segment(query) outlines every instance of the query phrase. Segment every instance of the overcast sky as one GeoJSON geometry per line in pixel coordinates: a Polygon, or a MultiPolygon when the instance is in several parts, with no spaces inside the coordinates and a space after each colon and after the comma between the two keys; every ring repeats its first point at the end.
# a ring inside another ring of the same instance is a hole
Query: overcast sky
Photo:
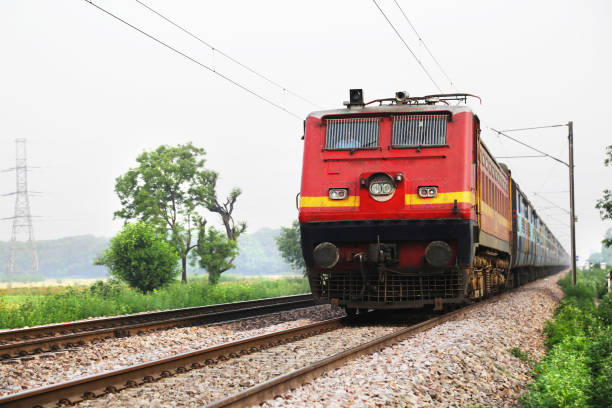
{"type": "MultiPolygon", "coordinates": [[[[438,92],[371,0],[317,1],[182,1],[141,0],[189,29],[219,49],[316,104],[305,103],[230,62],[167,23],[132,0],[101,0],[96,3],[300,116],[300,120],[268,104],[126,26],[82,0],[0,0],[0,167],[14,167],[14,138],[27,137],[28,164],[41,167],[28,173],[30,190],[43,192],[30,200],[38,240],[85,234],[111,237],[122,224],[111,217],[119,204],[113,190],[115,178],[134,165],[137,155],[160,145],[191,142],[207,150],[207,166],[221,173],[220,188],[225,192],[237,185],[244,192],[237,205],[236,218],[248,221],[250,230],[286,225],[296,218],[295,197],[300,188],[302,119],[312,110],[339,108],[351,88],[363,88],[366,99],[392,96],[396,90],[406,90],[414,96],[438,92]]],[[[495,135],[485,127],[504,129],[574,122],[576,175],[577,247],[581,260],[599,248],[602,236],[611,223],[601,221],[594,205],[604,188],[612,188],[612,169],[603,167],[605,146],[612,143],[608,122],[612,112],[608,98],[612,91],[612,3],[608,1],[398,1],[458,90],[482,96],[483,105],[472,104],[483,122],[483,139],[497,157],[534,153],[495,135]]],[[[506,160],[515,178],[564,245],[569,249],[568,215],[533,193],[544,192],[545,199],[568,209],[568,169],[547,158],[506,160]]],[[[443,91],[454,91],[391,0],[377,0],[443,91]]],[[[511,134],[547,152],[567,160],[567,128],[511,134]]],[[[0,173],[0,194],[15,191],[14,172],[0,173]]],[[[13,215],[14,197],[0,197],[0,218],[13,215]]],[[[10,222],[0,222],[0,241],[10,238],[10,222]]]]}

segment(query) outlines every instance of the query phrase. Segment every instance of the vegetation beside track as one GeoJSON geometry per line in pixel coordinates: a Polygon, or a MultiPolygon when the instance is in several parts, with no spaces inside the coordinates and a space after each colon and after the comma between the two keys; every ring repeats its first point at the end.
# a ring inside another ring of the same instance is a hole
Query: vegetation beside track
{"type": "Polygon", "coordinates": [[[559,283],[566,295],[559,305],[552,320],[548,322],[545,330],[548,353],[535,368],[535,381],[529,386],[529,392],[521,396],[522,407],[539,408],[568,407],[604,407],[608,408],[612,406],[612,294],[606,294],[605,281],[608,271],[596,270],[578,271],[577,286],[572,286],[570,274],[561,279],[559,283]],[[600,299],[600,305],[596,306],[594,299],[600,299]]]}
{"type": "Polygon", "coordinates": [[[130,288],[125,284],[113,280],[97,282],[87,287],[70,287],[60,288],[48,294],[42,294],[39,290],[26,289],[22,292],[11,291],[10,295],[0,295],[0,328],[15,328],[85,319],[91,317],[107,316],[232,302],[306,293],[310,291],[306,277],[288,277],[271,279],[265,278],[249,278],[223,277],[219,285],[209,285],[204,278],[194,279],[186,285],[176,281],[159,290],[145,294],[130,288]],[[19,297],[19,301],[14,301],[15,296],[19,297]]]}

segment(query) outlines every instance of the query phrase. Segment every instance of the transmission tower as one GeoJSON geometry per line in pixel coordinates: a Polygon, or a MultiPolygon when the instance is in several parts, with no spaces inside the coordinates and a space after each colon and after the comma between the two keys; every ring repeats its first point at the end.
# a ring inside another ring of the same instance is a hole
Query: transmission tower
{"type": "Polygon", "coordinates": [[[13,220],[12,229],[7,276],[9,279],[18,277],[20,275],[37,275],[39,270],[37,249],[33,231],[32,218],[30,211],[29,196],[27,182],[27,175],[28,169],[26,159],[26,139],[22,138],[15,139],[16,147],[16,165],[14,169],[16,176],[16,191],[7,195],[15,195],[15,205],[14,216],[9,218],[13,220]],[[18,267],[17,258],[17,253],[24,251],[26,258],[25,266],[21,268],[18,267]],[[25,245],[21,243],[25,241],[25,245]]]}

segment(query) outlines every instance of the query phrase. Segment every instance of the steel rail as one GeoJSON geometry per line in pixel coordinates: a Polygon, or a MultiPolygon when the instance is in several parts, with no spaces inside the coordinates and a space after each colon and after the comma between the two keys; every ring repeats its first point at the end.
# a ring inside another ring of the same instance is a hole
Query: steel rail
{"type": "Polygon", "coordinates": [[[460,318],[461,316],[477,307],[493,302],[499,301],[511,294],[516,290],[531,285],[527,284],[503,292],[488,299],[463,307],[459,309],[391,333],[326,358],[299,369],[283,374],[227,397],[207,404],[205,408],[219,408],[242,407],[261,404],[267,400],[272,399],[317,378],[325,373],[341,366],[350,361],[367,354],[371,354],[398,343],[419,333],[446,322],[460,318]]]}
{"type": "Polygon", "coordinates": [[[298,295],[188,308],[112,317],[87,321],[80,321],[4,331],[0,331],[0,360],[48,351],[56,351],[63,347],[73,347],[95,339],[130,336],[145,331],[197,324],[222,322],[241,318],[257,316],[269,313],[311,306],[315,305],[311,294],[298,295]]]}
{"type": "Polygon", "coordinates": [[[151,382],[222,361],[240,356],[336,329],[342,327],[344,318],[337,318],[259,336],[185,353],[100,374],[88,376],[57,384],[8,395],[0,398],[0,407],[34,407],[55,406],[63,404],[69,404],[86,399],[94,398],[109,393],[151,382]]]}

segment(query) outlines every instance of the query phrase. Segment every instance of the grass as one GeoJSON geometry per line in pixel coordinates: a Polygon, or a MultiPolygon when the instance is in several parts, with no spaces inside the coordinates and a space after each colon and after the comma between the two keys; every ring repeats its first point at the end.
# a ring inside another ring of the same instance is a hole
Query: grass
{"type": "MultiPolygon", "coordinates": [[[[534,369],[535,381],[529,386],[529,392],[521,397],[522,406],[531,408],[576,407],[584,408],[593,407],[612,407],[612,294],[606,294],[605,284],[606,270],[578,271],[577,285],[573,286],[568,275],[558,282],[566,295],[545,328],[546,342],[548,353],[534,369]],[[595,307],[594,298],[601,298],[599,307],[595,307]]],[[[521,358],[522,352],[513,349],[513,354],[521,358]]]]}
{"type": "Polygon", "coordinates": [[[115,315],[240,301],[310,292],[307,279],[303,277],[290,277],[273,279],[259,278],[244,278],[226,277],[217,285],[211,286],[202,278],[193,279],[187,284],[175,282],[159,290],[146,294],[141,293],[115,281],[99,281],[87,287],[66,287],[46,293],[40,288],[27,289],[32,292],[14,292],[0,295],[0,328],[14,328],[77,320],[93,317],[115,315]]]}

